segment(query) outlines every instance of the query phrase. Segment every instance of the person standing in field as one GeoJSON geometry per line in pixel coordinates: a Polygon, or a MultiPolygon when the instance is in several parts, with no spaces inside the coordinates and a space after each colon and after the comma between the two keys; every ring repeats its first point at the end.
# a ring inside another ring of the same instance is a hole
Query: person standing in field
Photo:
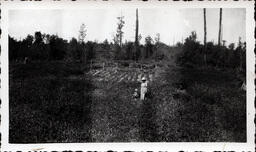
{"type": "Polygon", "coordinates": [[[148,82],[147,82],[145,77],[143,77],[141,83],[141,91],[140,98],[141,100],[145,100],[145,96],[147,92],[148,82]]]}
{"type": "Polygon", "coordinates": [[[138,88],[137,90],[136,88],[133,94],[133,98],[135,99],[139,98],[138,88]]]}

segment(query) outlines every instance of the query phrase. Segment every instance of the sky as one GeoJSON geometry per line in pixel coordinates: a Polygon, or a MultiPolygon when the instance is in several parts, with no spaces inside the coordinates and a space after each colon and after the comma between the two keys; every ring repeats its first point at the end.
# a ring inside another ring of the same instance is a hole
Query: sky
{"type": "MultiPolygon", "coordinates": [[[[78,38],[80,26],[84,23],[86,26],[87,31],[86,40],[102,42],[107,38],[109,42],[113,40],[113,36],[116,32],[117,24],[117,17],[123,14],[125,23],[123,30],[124,32],[124,40],[130,41],[134,41],[135,31],[135,9],[118,9],[115,8],[111,9],[94,9],[72,10],[23,10],[9,10],[9,35],[19,40],[24,38],[29,34],[34,35],[34,31],[40,31],[47,34],[56,34],[60,37],[69,40],[73,37],[78,38]]],[[[146,36],[156,37],[157,32],[160,34],[160,41],[170,45],[180,42],[184,39],[189,36],[192,31],[196,31],[198,37],[198,41],[203,42],[204,29],[203,20],[203,9],[196,8],[182,9],[158,9],[156,8],[150,9],[143,8],[145,9],[139,9],[139,33],[142,37],[141,43],[143,43],[146,36]]],[[[232,43],[237,43],[240,36],[244,42],[246,30],[245,25],[245,9],[241,8],[224,8],[222,20],[223,28],[223,40],[227,40],[227,44],[232,43]]],[[[212,41],[217,44],[219,25],[219,9],[215,8],[206,8],[207,32],[207,41],[212,41]]]]}

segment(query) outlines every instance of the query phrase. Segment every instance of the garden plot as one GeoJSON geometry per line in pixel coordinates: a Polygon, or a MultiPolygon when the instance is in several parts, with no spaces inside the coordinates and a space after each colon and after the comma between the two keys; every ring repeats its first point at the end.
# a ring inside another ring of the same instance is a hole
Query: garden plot
{"type": "Polygon", "coordinates": [[[141,71],[137,69],[131,70],[116,70],[112,68],[104,68],[106,69],[92,70],[88,73],[92,76],[93,80],[99,81],[114,82],[119,82],[117,83],[124,82],[134,82],[141,81],[142,77],[146,77],[146,78],[150,83],[150,81],[154,81],[158,76],[155,72],[141,71]]]}

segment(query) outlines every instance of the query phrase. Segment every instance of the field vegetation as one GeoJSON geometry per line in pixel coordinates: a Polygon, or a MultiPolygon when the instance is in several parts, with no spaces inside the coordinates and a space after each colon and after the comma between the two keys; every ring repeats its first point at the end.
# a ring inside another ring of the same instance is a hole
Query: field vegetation
{"type": "Polygon", "coordinates": [[[34,36],[29,35],[24,39],[19,41],[9,36],[9,93],[10,120],[9,139],[11,143],[80,142],[145,142],[153,141],[157,142],[202,141],[246,142],[246,92],[240,87],[245,81],[245,57],[246,43],[239,42],[236,48],[231,43],[228,48],[224,45],[220,46],[208,41],[206,53],[203,49],[204,45],[198,43],[195,31],[182,43],[172,46],[166,45],[156,38],[146,37],[145,44],[140,44],[136,48],[133,42],[119,43],[119,41],[113,43],[106,40],[102,43],[89,41],[85,43],[74,38],[69,41],[63,39],[55,35],[49,35],[36,32],[34,36]],[[146,101],[131,98],[135,88],[139,89],[141,76],[146,77],[149,82],[149,95],[146,101]],[[205,53],[207,58],[204,63],[205,53]]]}

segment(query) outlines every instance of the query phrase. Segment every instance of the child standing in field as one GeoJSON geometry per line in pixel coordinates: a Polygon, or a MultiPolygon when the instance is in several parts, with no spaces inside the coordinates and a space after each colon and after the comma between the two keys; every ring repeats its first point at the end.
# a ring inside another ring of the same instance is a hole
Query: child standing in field
{"type": "Polygon", "coordinates": [[[136,88],[133,94],[133,98],[135,99],[139,98],[138,88],[137,90],[136,88]]]}
{"type": "Polygon", "coordinates": [[[141,100],[145,100],[145,96],[147,92],[148,82],[147,82],[145,77],[143,77],[141,83],[141,91],[140,98],[141,100]]]}

